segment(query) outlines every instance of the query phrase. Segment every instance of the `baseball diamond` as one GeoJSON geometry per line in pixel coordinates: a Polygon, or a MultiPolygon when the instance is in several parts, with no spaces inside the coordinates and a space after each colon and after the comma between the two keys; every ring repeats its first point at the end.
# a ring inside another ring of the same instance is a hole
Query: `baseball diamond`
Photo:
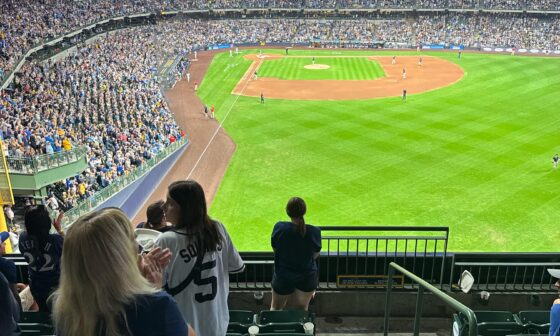
{"type": "MultiPolygon", "coordinates": [[[[326,225],[449,225],[454,234],[449,248],[459,251],[549,251],[555,248],[554,237],[538,233],[518,240],[526,228],[511,223],[527,220],[534,232],[548,232],[560,219],[555,209],[559,199],[555,190],[556,174],[548,163],[551,149],[556,147],[556,106],[560,103],[558,95],[560,76],[555,70],[560,64],[560,59],[552,58],[466,53],[459,59],[454,52],[383,52],[340,50],[290,50],[290,56],[316,56],[319,65],[321,56],[375,57],[388,76],[370,82],[387,80],[393,76],[398,83],[393,92],[382,95],[368,92],[373,99],[339,100],[347,80],[331,80],[336,84],[314,99],[305,98],[304,92],[316,92],[314,84],[323,80],[279,80],[259,76],[257,80],[248,79],[258,63],[253,62],[254,49],[244,49],[232,59],[225,53],[215,55],[197,94],[206,104],[215,103],[218,119],[237,146],[223,180],[213,183],[218,189],[212,205],[212,213],[225,222],[241,249],[270,250],[267,231],[272,230],[273,218],[284,218],[283,202],[295,193],[305,198],[314,211],[308,222],[326,225]],[[419,71],[429,71],[433,64],[446,64],[454,73],[434,67],[432,76],[423,77],[429,82],[441,76],[450,76],[446,83],[420,94],[415,85],[419,71]],[[291,100],[284,92],[256,86],[272,82],[309,82],[309,87],[291,91],[291,100]],[[396,54],[398,72],[394,74],[386,70],[396,54]],[[408,77],[404,80],[398,76],[406,59],[408,77]],[[403,102],[401,95],[406,87],[408,99],[403,102]],[[266,97],[266,104],[260,104],[260,93],[266,97]],[[423,56],[423,66],[418,65],[419,54],[423,56]],[[475,231],[479,238],[471,239],[475,231]]],[[[282,50],[269,49],[262,52],[280,58],[282,50]]],[[[276,62],[265,56],[262,62],[276,62]]]]}

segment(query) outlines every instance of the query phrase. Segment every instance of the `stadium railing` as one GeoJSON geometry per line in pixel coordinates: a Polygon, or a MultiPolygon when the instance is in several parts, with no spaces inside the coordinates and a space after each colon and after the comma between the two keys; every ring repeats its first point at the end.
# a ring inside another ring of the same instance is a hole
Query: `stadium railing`
{"type": "Polygon", "coordinates": [[[547,292],[551,290],[556,279],[552,278],[546,269],[553,268],[560,268],[560,254],[556,253],[517,253],[514,260],[504,260],[503,255],[499,253],[464,253],[452,255],[452,262],[449,283],[450,288],[459,289],[452,286],[454,279],[458,279],[464,271],[468,271],[474,276],[473,290],[477,290],[511,292],[520,292],[524,291],[539,292],[547,292]]]}
{"type": "Polygon", "coordinates": [[[7,164],[9,168],[10,172],[26,174],[35,174],[39,172],[55,168],[75,162],[83,158],[86,154],[87,150],[87,146],[81,146],[68,151],[62,151],[58,153],[37,155],[32,157],[18,157],[10,156],[6,157],[7,164]]]}
{"type": "MultiPolygon", "coordinates": [[[[377,226],[321,226],[322,234],[322,247],[321,254],[317,261],[319,273],[319,290],[327,290],[385,288],[387,280],[388,266],[391,261],[400,262],[413,270],[432,283],[442,286],[446,283],[445,271],[449,231],[448,227],[377,226]]],[[[244,253],[243,257],[246,265],[246,272],[230,276],[230,288],[234,290],[268,290],[274,269],[273,253],[244,253]]],[[[399,283],[403,288],[410,289],[415,288],[415,282],[404,279],[399,283]]]]}
{"type": "Polygon", "coordinates": [[[167,157],[172,153],[189,143],[188,138],[183,138],[176,141],[163,149],[149,160],[144,161],[142,165],[133,170],[127,175],[123,175],[117,178],[107,187],[95,193],[65,213],[62,224],[64,229],[73,223],[81,216],[87,213],[95,208],[146,173],[156,165],[167,157]]]}
{"type": "Polygon", "coordinates": [[[388,283],[386,291],[385,311],[384,322],[384,336],[387,336],[389,331],[389,326],[392,286],[392,281],[397,271],[408,279],[417,284],[418,290],[416,305],[415,317],[413,331],[413,336],[418,336],[419,332],[422,313],[424,291],[428,291],[441,300],[446,304],[461,313],[467,319],[468,327],[463,329],[464,336],[466,336],[465,329],[468,331],[468,336],[477,336],[477,326],[476,317],[473,311],[469,308],[451,297],[442,291],[424,280],[420,277],[404,268],[392,261],[388,266],[389,267],[388,278],[388,283]]]}

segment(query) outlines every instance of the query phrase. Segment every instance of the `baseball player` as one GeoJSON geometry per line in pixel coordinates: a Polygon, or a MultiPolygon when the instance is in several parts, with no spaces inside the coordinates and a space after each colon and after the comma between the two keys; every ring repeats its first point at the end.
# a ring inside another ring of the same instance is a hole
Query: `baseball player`
{"type": "Polygon", "coordinates": [[[215,109],[214,104],[212,104],[211,109],[211,118],[214,119],[215,119],[215,109]]]}
{"type": "Polygon", "coordinates": [[[418,64],[420,66],[424,65],[423,64],[423,58],[421,57],[419,57],[418,64]]]}
{"type": "Polygon", "coordinates": [[[253,79],[256,80],[258,79],[258,74],[256,70],[255,69],[253,79]]]}
{"type": "Polygon", "coordinates": [[[402,71],[402,78],[403,80],[406,79],[406,74],[407,76],[406,72],[406,68],[403,68],[402,71]]]}
{"type": "Polygon", "coordinates": [[[395,65],[396,63],[396,56],[393,56],[392,59],[392,65],[395,65]]]}
{"type": "Polygon", "coordinates": [[[403,88],[402,96],[402,100],[405,101],[406,101],[407,96],[407,92],[406,87],[404,90],[403,88]]]}
{"type": "Polygon", "coordinates": [[[209,116],[208,115],[208,107],[206,104],[204,107],[204,113],[207,120],[209,116]]]}
{"type": "Polygon", "coordinates": [[[261,93],[260,98],[260,103],[263,104],[264,104],[265,101],[263,93],[261,93]]]}
{"type": "Polygon", "coordinates": [[[553,167],[555,169],[557,169],[559,160],[559,155],[557,154],[555,154],[552,159],[553,167]]]}
{"type": "Polygon", "coordinates": [[[186,76],[187,78],[187,82],[191,83],[190,82],[191,76],[190,72],[187,72],[186,76]]]}

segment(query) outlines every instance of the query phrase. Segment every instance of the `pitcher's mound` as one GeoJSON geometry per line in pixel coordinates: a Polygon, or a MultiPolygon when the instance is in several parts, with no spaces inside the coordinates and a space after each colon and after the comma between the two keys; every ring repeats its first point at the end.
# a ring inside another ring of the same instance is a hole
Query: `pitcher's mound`
{"type": "Polygon", "coordinates": [[[329,65],[321,64],[310,64],[312,65],[307,65],[303,67],[306,69],[317,70],[321,70],[328,69],[331,67],[329,65]]]}

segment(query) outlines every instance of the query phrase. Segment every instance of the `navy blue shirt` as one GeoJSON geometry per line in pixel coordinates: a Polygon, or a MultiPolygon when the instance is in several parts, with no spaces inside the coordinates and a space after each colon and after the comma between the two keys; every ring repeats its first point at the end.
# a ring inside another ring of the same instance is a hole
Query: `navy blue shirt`
{"type": "MultiPolygon", "coordinates": [[[[188,336],[188,329],[175,300],[165,292],[161,291],[156,293],[140,295],[136,296],[134,301],[125,308],[127,330],[123,321],[122,334],[129,336],[188,336]]],[[[57,331],[57,335],[65,335],[62,333],[57,331]]],[[[98,332],[97,335],[103,335],[103,332],[98,332]]]]}
{"type": "Polygon", "coordinates": [[[299,277],[303,274],[308,274],[318,270],[313,255],[321,250],[321,233],[320,229],[311,225],[306,225],[306,234],[302,237],[296,230],[296,225],[291,222],[277,222],[274,227],[271,238],[271,245],[275,251],[275,272],[277,276],[289,278],[299,277]]]}
{"type": "Polygon", "coordinates": [[[188,331],[187,326],[175,301],[170,295],[165,292],[159,292],[154,294],[142,295],[137,297],[135,302],[126,308],[126,312],[127,322],[132,336],[168,336],[187,336],[188,331]]]}
{"type": "Polygon", "coordinates": [[[60,260],[62,255],[63,241],[63,237],[57,234],[50,234],[48,238],[47,242],[43,248],[39,250],[40,255],[36,256],[36,252],[35,242],[29,238],[27,232],[23,232],[20,236],[19,247],[20,251],[24,256],[28,264],[30,288],[33,296],[40,299],[48,297],[52,291],[58,287],[60,275],[60,260]]]}

